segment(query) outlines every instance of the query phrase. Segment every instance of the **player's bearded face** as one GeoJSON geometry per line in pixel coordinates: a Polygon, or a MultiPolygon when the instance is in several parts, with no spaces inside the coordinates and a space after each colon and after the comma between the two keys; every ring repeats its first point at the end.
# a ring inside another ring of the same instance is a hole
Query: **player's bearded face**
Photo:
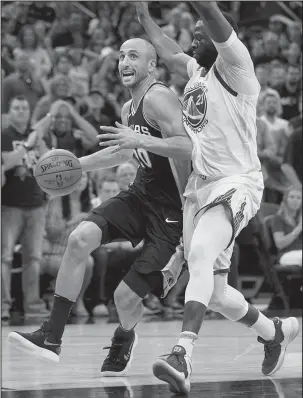
{"type": "Polygon", "coordinates": [[[194,35],[194,39],[192,43],[193,56],[197,61],[199,65],[208,69],[213,65],[217,57],[218,53],[215,47],[210,38],[203,30],[201,21],[196,24],[194,35]]]}
{"type": "Polygon", "coordinates": [[[147,62],[145,58],[141,53],[141,56],[138,52],[134,52],[129,54],[125,54],[121,53],[119,59],[119,72],[122,83],[126,88],[132,89],[136,87],[143,80],[148,76],[148,69],[147,62]]]}

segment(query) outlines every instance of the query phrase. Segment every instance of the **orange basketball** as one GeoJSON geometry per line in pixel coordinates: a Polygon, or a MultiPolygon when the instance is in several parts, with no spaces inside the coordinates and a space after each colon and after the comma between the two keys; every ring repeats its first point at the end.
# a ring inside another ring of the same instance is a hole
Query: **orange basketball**
{"type": "Polygon", "coordinates": [[[54,149],[44,154],[39,160],[34,172],[34,175],[38,184],[42,190],[52,196],[62,196],[67,195],[74,191],[82,176],[82,167],[77,157],[72,153],[66,150],[60,149],[54,149]]]}

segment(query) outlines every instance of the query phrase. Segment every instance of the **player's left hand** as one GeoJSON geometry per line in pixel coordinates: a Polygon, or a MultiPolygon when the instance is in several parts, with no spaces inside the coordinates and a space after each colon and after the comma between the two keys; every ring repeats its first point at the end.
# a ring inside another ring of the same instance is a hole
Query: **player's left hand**
{"type": "Polygon", "coordinates": [[[119,149],[135,149],[139,147],[140,143],[140,134],[136,133],[134,130],[129,127],[116,122],[117,127],[107,126],[100,126],[101,130],[108,132],[109,133],[98,135],[97,138],[102,141],[98,145],[104,147],[113,146],[119,146],[119,149]],[[107,140],[104,143],[103,140],[107,140]]]}

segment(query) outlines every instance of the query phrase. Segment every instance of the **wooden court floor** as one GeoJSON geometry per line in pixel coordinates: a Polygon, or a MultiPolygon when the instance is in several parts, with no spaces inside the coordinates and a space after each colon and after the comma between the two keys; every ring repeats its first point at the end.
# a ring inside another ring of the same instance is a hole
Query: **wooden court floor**
{"type": "MultiPolygon", "coordinates": [[[[59,364],[54,365],[38,361],[9,345],[6,340],[8,333],[13,330],[26,331],[34,331],[39,324],[14,327],[10,326],[2,326],[2,398],[78,398],[101,398],[105,397],[118,398],[165,398],[173,396],[168,390],[166,385],[153,376],[151,366],[158,356],[168,353],[177,340],[181,325],[181,321],[165,322],[151,322],[143,321],[137,328],[139,339],[132,368],[126,378],[100,378],[100,366],[107,353],[101,348],[108,346],[116,325],[107,324],[105,320],[99,318],[92,323],[83,321],[78,324],[69,324],[66,329],[59,364]]],[[[192,390],[188,397],[209,398],[227,398],[232,397],[255,398],[268,397],[293,398],[302,397],[302,331],[289,347],[283,368],[272,379],[261,375],[261,364],[263,357],[263,346],[257,342],[255,334],[241,325],[224,320],[205,320],[200,336],[196,344],[193,359],[192,390]]]]}

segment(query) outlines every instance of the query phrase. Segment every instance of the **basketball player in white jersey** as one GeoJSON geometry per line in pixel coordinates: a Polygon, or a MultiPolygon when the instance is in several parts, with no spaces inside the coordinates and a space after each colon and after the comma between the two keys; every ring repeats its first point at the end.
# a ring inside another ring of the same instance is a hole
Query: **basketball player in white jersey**
{"type": "Polygon", "coordinates": [[[184,194],[186,198],[183,221],[183,234],[185,255],[188,261],[190,277],[185,296],[185,308],[182,331],[178,344],[173,349],[166,359],[158,359],[153,368],[155,376],[169,384],[171,391],[186,393],[190,391],[191,356],[207,307],[222,314],[228,319],[241,322],[255,331],[258,335],[258,341],[264,344],[265,356],[262,366],[263,375],[273,375],[282,365],[287,345],[297,336],[299,329],[297,318],[288,318],[282,321],[276,318],[272,321],[246,302],[242,294],[227,284],[227,276],[235,238],[259,209],[263,191],[263,181],[260,164],[257,154],[256,133],[256,106],[260,89],[249,52],[237,36],[237,27],[231,16],[222,13],[215,2],[191,2],[201,18],[195,26],[193,49],[193,58],[183,53],[180,47],[165,35],[150,17],[146,3],[141,2],[137,4],[138,16],[158,54],[164,61],[170,70],[189,78],[184,94],[183,123],[193,143],[192,161],[194,170],[189,180],[184,194]]]}

